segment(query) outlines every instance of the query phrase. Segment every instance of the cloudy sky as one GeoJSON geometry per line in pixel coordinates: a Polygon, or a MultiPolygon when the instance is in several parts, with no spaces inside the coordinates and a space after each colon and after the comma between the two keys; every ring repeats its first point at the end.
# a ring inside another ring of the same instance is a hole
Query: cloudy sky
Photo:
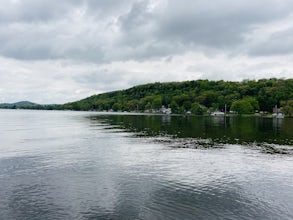
{"type": "Polygon", "coordinates": [[[135,85],[154,82],[180,81],[202,79],[239,81],[245,79],[276,78],[293,78],[293,0],[287,0],[172,0],[26,0],[0,0],[0,102],[12,102],[27,100],[43,104],[50,103],[62,103],[72,101],[103,92],[128,88],[135,85]]]}

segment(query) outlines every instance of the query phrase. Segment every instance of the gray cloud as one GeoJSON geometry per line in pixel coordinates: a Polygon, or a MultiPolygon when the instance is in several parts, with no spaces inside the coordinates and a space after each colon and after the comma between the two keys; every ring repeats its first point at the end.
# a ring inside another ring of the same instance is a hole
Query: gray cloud
{"type": "Polygon", "coordinates": [[[110,0],[112,1],[76,1],[67,0],[59,2],[55,0],[51,1],[43,1],[29,0],[25,2],[21,1],[8,1],[0,7],[0,42],[2,46],[0,49],[0,54],[5,57],[27,60],[62,59],[70,59],[87,61],[92,62],[103,62],[104,53],[108,50],[111,50],[111,44],[113,44],[112,33],[111,28],[114,24],[116,13],[125,8],[128,8],[124,1],[110,0]]]}
{"type": "MultiPolygon", "coordinates": [[[[289,1],[264,0],[256,1],[239,1],[223,0],[211,2],[200,0],[190,2],[186,0],[170,0],[163,4],[152,7],[156,1],[119,1],[115,0],[105,1],[86,0],[82,1],[42,1],[30,0],[25,2],[13,0],[6,3],[1,7],[0,38],[1,45],[0,54],[5,57],[10,57],[18,59],[69,59],[100,63],[131,59],[136,60],[156,58],[184,53],[190,51],[215,52],[219,50],[228,53],[236,53],[245,54],[248,50],[242,50],[243,46],[247,47],[247,36],[251,36],[254,30],[265,24],[283,19],[292,13],[293,3],[289,1]]],[[[286,33],[272,33],[272,41],[281,41],[286,40],[286,33]]],[[[267,53],[292,53],[291,47],[287,49],[270,49],[267,53]]],[[[262,44],[254,46],[251,53],[257,54],[258,47],[262,49],[262,44]]],[[[263,50],[263,56],[267,50],[263,50]]]]}
{"type": "MultiPolygon", "coordinates": [[[[147,45],[144,54],[154,55],[146,50],[151,47],[156,52],[156,47],[160,50],[162,55],[193,50],[210,50],[216,49],[225,50],[230,53],[245,43],[247,35],[251,34],[254,29],[261,25],[288,17],[292,11],[293,2],[289,1],[269,1],[263,0],[255,2],[247,1],[233,1],[225,0],[210,2],[199,0],[190,2],[185,0],[182,1],[170,0],[165,8],[159,13],[148,11],[148,5],[145,1],[141,1],[133,5],[132,9],[126,14],[120,17],[121,27],[127,37],[123,43],[133,48],[139,48],[142,44],[147,45]],[[169,47],[165,47],[166,44],[174,46],[171,51],[169,47]],[[166,52],[164,54],[164,48],[166,48],[166,52]]],[[[240,51],[242,54],[246,51],[240,51]]]]}
{"type": "Polygon", "coordinates": [[[72,10],[80,5],[80,1],[74,0],[69,0],[59,1],[55,0],[47,1],[29,0],[23,1],[17,0],[11,1],[13,0],[9,0],[4,3],[2,1],[0,8],[0,23],[7,22],[22,22],[20,23],[29,22],[46,22],[52,20],[59,19],[70,12],[72,10]]]}
{"type": "Polygon", "coordinates": [[[136,1],[134,0],[87,0],[83,0],[85,7],[86,5],[87,12],[93,15],[98,16],[108,17],[109,16],[117,16],[118,13],[118,16],[121,12],[129,10],[130,6],[136,1]]]}
{"type": "Polygon", "coordinates": [[[256,45],[249,51],[251,55],[257,56],[276,55],[281,55],[292,54],[293,50],[293,42],[292,38],[293,34],[293,27],[290,28],[286,30],[276,32],[272,34],[266,39],[256,45]]]}
{"type": "Polygon", "coordinates": [[[129,12],[120,16],[119,20],[121,23],[121,27],[124,31],[129,32],[133,32],[142,31],[141,29],[145,28],[152,18],[151,19],[152,13],[147,12],[148,2],[149,1],[136,1],[132,6],[129,12]]]}
{"type": "Polygon", "coordinates": [[[24,1],[18,0],[8,0],[2,3],[0,7],[0,22],[19,22],[24,23],[29,22],[48,22],[56,20],[62,19],[66,16],[75,12],[86,13],[92,14],[97,17],[100,16],[106,17],[111,15],[122,8],[129,8],[129,4],[131,4],[132,0],[127,1],[125,0],[65,0],[60,1],[56,0],[45,1],[43,0],[28,0],[24,1]]]}
{"type": "Polygon", "coordinates": [[[121,89],[121,84],[119,87],[119,82],[124,82],[123,77],[125,74],[124,72],[120,72],[116,70],[100,69],[96,69],[95,71],[91,72],[86,72],[83,74],[77,75],[73,77],[73,80],[78,83],[83,85],[89,88],[96,90],[106,91],[117,90],[117,87],[121,89]]]}
{"type": "Polygon", "coordinates": [[[59,1],[26,0],[7,0],[0,3],[0,99],[17,101],[34,97],[35,101],[43,103],[72,101],[96,93],[126,88],[138,84],[159,81],[178,81],[202,78],[213,79],[240,80],[244,78],[281,77],[292,77],[293,66],[291,62],[293,54],[293,42],[291,38],[293,31],[293,2],[289,0],[271,0],[247,1],[217,0],[212,1],[196,0],[70,0],[59,1]]]}

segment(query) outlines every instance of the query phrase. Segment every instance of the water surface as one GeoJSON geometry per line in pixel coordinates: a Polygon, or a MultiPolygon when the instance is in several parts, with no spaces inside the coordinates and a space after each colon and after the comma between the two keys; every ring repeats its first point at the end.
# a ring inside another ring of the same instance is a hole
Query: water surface
{"type": "Polygon", "coordinates": [[[293,219],[293,188],[292,119],[277,121],[270,119],[242,118],[226,118],[138,115],[119,115],[79,112],[0,110],[0,215],[2,219],[293,219]]]}

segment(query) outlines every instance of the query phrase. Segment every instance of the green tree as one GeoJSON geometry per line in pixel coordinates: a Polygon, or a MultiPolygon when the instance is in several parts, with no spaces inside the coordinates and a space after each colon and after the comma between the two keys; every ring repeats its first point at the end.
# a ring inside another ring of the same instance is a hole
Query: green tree
{"type": "Polygon", "coordinates": [[[119,103],[114,103],[112,107],[113,110],[116,111],[117,111],[122,109],[122,105],[119,103]]]}
{"type": "Polygon", "coordinates": [[[204,112],[199,103],[196,102],[192,104],[191,107],[191,112],[196,115],[202,115],[204,112]]]}
{"type": "Polygon", "coordinates": [[[251,105],[249,101],[245,100],[241,99],[243,100],[238,100],[233,102],[231,108],[231,110],[237,112],[239,114],[246,114],[253,113],[254,110],[252,105],[251,105]]]}
{"type": "Polygon", "coordinates": [[[207,91],[202,92],[202,93],[197,99],[199,102],[207,107],[211,107],[213,103],[218,103],[219,92],[209,90],[207,91]]]}
{"type": "Polygon", "coordinates": [[[259,110],[259,104],[257,100],[255,99],[257,98],[252,97],[248,96],[250,97],[245,97],[244,100],[248,101],[250,103],[254,110],[259,110]]]}
{"type": "Polygon", "coordinates": [[[173,100],[177,102],[176,103],[180,106],[183,106],[184,102],[190,101],[190,96],[186,94],[179,94],[181,95],[177,95],[173,97],[173,100]]]}
{"type": "Polygon", "coordinates": [[[292,117],[293,115],[293,100],[289,100],[285,102],[283,100],[281,103],[282,107],[281,109],[282,113],[286,115],[287,116],[292,117]]]}
{"type": "Polygon", "coordinates": [[[173,100],[170,105],[172,112],[173,113],[179,113],[180,111],[179,105],[176,103],[177,102],[173,100]]]}
{"type": "Polygon", "coordinates": [[[160,97],[158,97],[154,99],[153,102],[153,108],[156,109],[160,109],[162,105],[162,98],[160,97]]]}
{"type": "Polygon", "coordinates": [[[191,101],[184,101],[182,106],[185,111],[186,111],[190,110],[192,105],[191,101]]]}

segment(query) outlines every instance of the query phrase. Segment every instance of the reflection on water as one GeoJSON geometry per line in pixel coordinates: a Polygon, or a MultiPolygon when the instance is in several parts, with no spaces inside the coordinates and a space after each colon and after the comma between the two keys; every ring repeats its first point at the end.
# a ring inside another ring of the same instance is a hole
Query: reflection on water
{"type": "Polygon", "coordinates": [[[251,117],[203,117],[159,115],[150,115],[146,116],[142,115],[100,115],[98,116],[92,116],[89,120],[96,120],[102,123],[108,124],[137,133],[138,135],[145,136],[155,137],[168,135],[175,138],[174,142],[178,141],[178,138],[187,138],[187,142],[198,142],[214,144],[230,144],[255,145],[259,145],[268,146],[268,144],[287,145],[293,145],[293,130],[293,119],[278,119],[251,117]]]}
{"type": "Polygon", "coordinates": [[[273,118],[273,128],[276,134],[277,133],[278,135],[281,134],[282,130],[282,127],[283,119],[281,119],[273,118]]]}
{"type": "MultiPolygon", "coordinates": [[[[250,144],[244,146],[238,143],[252,143],[265,141],[268,146],[284,143],[292,143],[290,138],[292,121],[285,119],[280,122],[265,119],[209,118],[142,115],[99,115],[95,113],[30,111],[0,111],[0,137],[2,141],[0,148],[0,219],[211,219],[293,219],[293,155],[265,154],[250,144]],[[191,146],[203,146],[205,142],[207,147],[196,148],[191,146]],[[179,148],[175,146],[184,146],[187,148],[179,148]],[[257,130],[258,135],[253,134],[257,130]],[[229,140],[226,144],[223,140],[229,140]]],[[[282,147],[293,147],[289,145],[282,147]]]]}

